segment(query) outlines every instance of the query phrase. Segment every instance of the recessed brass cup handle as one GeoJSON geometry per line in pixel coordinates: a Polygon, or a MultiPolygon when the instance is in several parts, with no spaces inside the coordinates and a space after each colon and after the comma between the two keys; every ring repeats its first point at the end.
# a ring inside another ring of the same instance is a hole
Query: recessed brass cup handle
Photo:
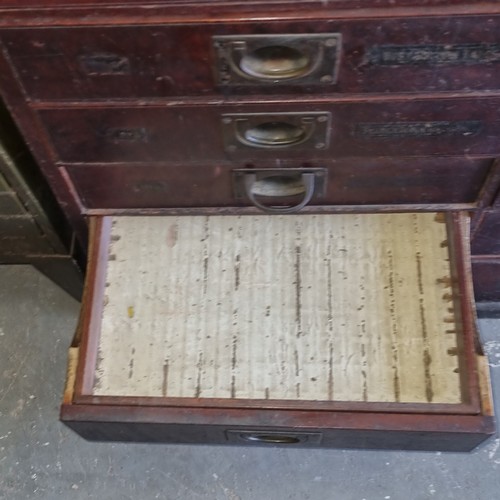
{"type": "Polygon", "coordinates": [[[301,442],[301,438],[293,435],[286,435],[266,433],[244,433],[239,436],[245,441],[258,443],[275,444],[297,444],[301,442]]]}
{"type": "Polygon", "coordinates": [[[216,81],[221,85],[237,85],[252,86],[317,84],[330,85],[336,83],[341,49],[341,33],[304,33],[270,34],[234,35],[214,36],[212,40],[214,51],[214,66],[216,81]]]}
{"type": "Polygon", "coordinates": [[[296,213],[306,206],[312,198],[315,190],[315,173],[303,173],[299,175],[288,176],[280,175],[275,175],[258,179],[256,174],[249,173],[245,175],[244,183],[245,193],[252,204],[266,213],[281,214],[296,213]],[[297,204],[289,206],[279,206],[267,205],[260,201],[257,197],[268,198],[290,197],[291,196],[301,196],[300,200],[297,204]]]}
{"type": "Polygon", "coordinates": [[[263,80],[285,80],[303,77],[312,72],[322,59],[322,50],[318,50],[314,59],[308,54],[301,50],[292,46],[280,45],[269,45],[246,52],[240,59],[238,67],[241,72],[251,77],[263,80]]]}
{"type": "Polygon", "coordinates": [[[309,139],[314,132],[315,126],[315,122],[311,120],[298,124],[290,123],[279,121],[271,121],[249,126],[248,122],[243,121],[239,122],[235,129],[236,137],[239,142],[247,146],[258,148],[285,148],[303,143],[309,139]]]}

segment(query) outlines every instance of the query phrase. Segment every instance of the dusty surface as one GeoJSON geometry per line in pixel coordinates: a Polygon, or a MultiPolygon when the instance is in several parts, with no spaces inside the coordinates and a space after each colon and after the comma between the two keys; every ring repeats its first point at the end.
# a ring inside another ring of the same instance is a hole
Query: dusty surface
{"type": "Polygon", "coordinates": [[[432,214],[349,215],[181,217],[118,217],[113,223],[107,274],[102,329],[94,394],[113,395],[355,401],[384,401],[457,403],[461,401],[459,363],[445,225],[432,214]]]}

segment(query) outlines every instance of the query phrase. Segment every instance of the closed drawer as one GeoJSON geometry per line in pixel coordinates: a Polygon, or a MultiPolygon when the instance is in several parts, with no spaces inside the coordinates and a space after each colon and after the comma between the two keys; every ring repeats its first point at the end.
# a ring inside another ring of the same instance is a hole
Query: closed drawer
{"type": "Polygon", "coordinates": [[[226,444],[469,450],[494,432],[487,365],[478,353],[467,250],[467,216],[404,213],[354,215],[131,217],[94,218],[86,301],[83,305],[79,346],[72,347],[61,419],[88,439],[107,440],[222,443],[226,444]]]}
{"type": "Polygon", "coordinates": [[[177,95],[213,95],[222,91],[226,94],[287,92],[298,93],[371,93],[498,89],[500,78],[500,19],[499,15],[414,18],[397,18],[393,18],[329,20],[271,21],[262,22],[183,24],[173,23],[168,25],[79,28],[8,29],[1,32],[1,39],[28,95],[35,99],[76,99],[122,97],[159,97],[177,95]],[[249,59],[265,69],[263,78],[247,64],[249,59]],[[325,34],[325,39],[315,44],[314,38],[325,34]],[[293,41],[297,34],[305,43],[293,41]]]}
{"type": "MultiPolygon", "coordinates": [[[[432,204],[460,205],[467,204],[474,207],[479,198],[492,164],[492,160],[473,160],[453,157],[449,158],[355,159],[309,163],[305,166],[324,170],[325,175],[320,196],[317,192],[308,204],[312,206],[385,205],[411,204],[422,207],[432,204]]],[[[217,165],[130,165],[101,165],[67,166],[66,170],[84,206],[90,209],[143,209],[152,208],[249,206],[252,202],[238,189],[236,176],[238,168],[228,162],[217,165]]],[[[273,164],[256,164],[279,176],[289,176],[294,168],[305,165],[285,161],[281,171],[272,170],[273,164]]],[[[294,201],[272,197],[266,202],[278,205],[294,201]]]]}
{"type": "Polygon", "coordinates": [[[492,210],[484,210],[481,214],[480,220],[474,232],[472,242],[472,253],[475,255],[500,255],[500,242],[499,238],[500,232],[500,207],[492,210]]]}
{"type": "Polygon", "coordinates": [[[61,162],[68,163],[182,162],[233,159],[271,158],[275,159],[298,158],[308,159],[356,156],[382,156],[387,157],[437,155],[500,155],[500,98],[456,99],[347,103],[339,102],[328,104],[318,102],[232,105],[186,105],[130,106],[78,109],[42,109],[39,113],[61,162]]]}

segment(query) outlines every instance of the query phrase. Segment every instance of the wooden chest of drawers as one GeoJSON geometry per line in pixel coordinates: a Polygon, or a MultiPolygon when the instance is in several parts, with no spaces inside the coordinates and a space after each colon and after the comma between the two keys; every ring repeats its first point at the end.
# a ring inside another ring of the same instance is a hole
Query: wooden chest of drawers
{"type": "MultiPolygon", "coordinates": [[[[232,215],[271,218],[300,211],[296,217],[324,217],[327,222],[333,214],[422,213],[448,212],[450,233],[440,243],[463,250],[450,256],[457,296],[451,297],[461,313],[453,319],[459,354],[459,398],[439,402],[406,400],[335,400],[324,394],[315,402],[289,402],[287,394],[278,394],[271,406],[260,396],[246,395],[244,405],[215,396],[209,401],[180,393],[157,404],[148,394],[94,393],[96,349],[87,347],[101,338],[98,330],[86,323],[74,343],[87,346],[79,351],[76,392],[69,383],[62,418],[88,438],[176,441],[245,442],[273,441],[284,444],[469,449],[492,431],[486,379],[473,327],[474,305],[470,294],[471,266],[466,218],[472,216],[472,264],[476,297],[481,300],[500,300],[500,246],[494,232],[499,223],[500,151],[500,6],[495,2],[444,0],[229,1],[160,0],[155,2],[81,0],[77,5],[61,0],[0,1],[0,90],[68,218],[84,244],[87,239],[87,219],[95,218],[96,251],[90,253],[90,274],[83,317],[100,317],[104,291],[97,268],[108,260],[105,227],[112,218],[136,216],[186,217],[232,215]]],[[[423,293],[436,294],[438,275],[423,293]]],[[[375,313],[367,320],[376,324],[383,319],[375,313]]]]}

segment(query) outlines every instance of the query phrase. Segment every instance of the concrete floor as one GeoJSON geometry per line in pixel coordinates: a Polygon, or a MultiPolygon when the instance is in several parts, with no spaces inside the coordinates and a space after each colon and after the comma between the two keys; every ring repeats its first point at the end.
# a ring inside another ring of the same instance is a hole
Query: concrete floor
{"type": "MultiPolygon", "coordinates": [[[[65,377],[66,353],[76,322],[79,304],[29,266],[0,266],[0,498],[11,500],[40,499],[52,500],[83,499],[131,499],[135,500],[164,499],[276,500],[285,499],[380,500],[447,499],[492,500],[500,498],[500,439],[492,439],[472,453],[462,454],[407,452],[277,449],[267,448],[110,444],[88,443],[58,422],[58,410],[65,377]]],[[[481,334],[490,359],[498,414],[500,409],[500,319],[480,321],[481,334]]]]}

